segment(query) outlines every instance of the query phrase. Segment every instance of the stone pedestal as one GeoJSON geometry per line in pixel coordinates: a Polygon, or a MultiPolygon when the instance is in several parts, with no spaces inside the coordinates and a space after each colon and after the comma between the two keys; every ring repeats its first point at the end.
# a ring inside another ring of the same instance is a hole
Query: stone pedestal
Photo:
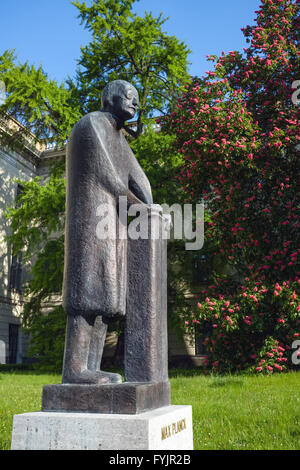
{"type": "Polygon", "coordinates": [[[193,450],[192,417],[192,406],[169,406],[135,415],[120,414],[77,413],[53,412],[39,412],[27,413],[14,416],[11,450],[175,450],[193,450]]]}
{"type": "Polygon", "coordinates": [[[85,384],[61,384],[44,386],[42,398],[42,411],[86,412],[116,414],[136,414],[158,408],[164,407],[170,405],[170,386],[169,382],[159,383],[125,383],[119,384],[95,385],[85,384]]]}

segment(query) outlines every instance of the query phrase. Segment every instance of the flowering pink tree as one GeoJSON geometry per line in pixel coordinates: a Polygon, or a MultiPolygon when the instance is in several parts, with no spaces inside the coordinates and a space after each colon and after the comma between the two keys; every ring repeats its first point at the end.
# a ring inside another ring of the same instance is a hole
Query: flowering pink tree
{"type": "Polygon", "coordinates": [[[213,269],[211,285],[201,293],[191,317],[184,319],[188,329],[209,322],[212,326],[212,333],[204,340],[208,353],[206,365],[220,371],[249,368],[255,371],[271,373],[285,370],[292,365],[290,352],[294,341],[299,336],[300,314],[298,291],[300,281],[299,260],[300,255],[299,236],[299,188],[297,178],[299,166],[299,107],[292,98],[294,81],[300,79],[299,40],[300,33],[299,6],[297,0],[262,0],[255,26],[248,26],[242,30],[249,44],[243,53],[232,51],[219,57],[213,56],[208,57],[214,64],[213,71],[206,71],[207,77],[193,80],[192,84],[186,86],[186,92],[178,101],[177,108],[165,123],[176,136],[176,149],[185,159],[178,178],[186,193],[188,202],[205,201],[211,219],[205,228],[205,237],[215,242],[215,258],[228,268],[223,272],[213,269]]]}

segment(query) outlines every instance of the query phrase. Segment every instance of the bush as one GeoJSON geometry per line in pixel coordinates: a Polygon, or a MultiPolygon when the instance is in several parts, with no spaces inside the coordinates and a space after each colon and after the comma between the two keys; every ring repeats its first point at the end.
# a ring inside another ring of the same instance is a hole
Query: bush
{"type": "Polygon", "coordinates": [[[291,284],[284,282],[282,286],[276,284],[275,289],[276,295],[263,285],[253,287],[249,281],[247,286],[241,286],[241,293],[235,297],[235,301],[229,300],[220,294],[216,297],[206,297],[204,304],[198,303],[198,310],[191,321],[187,321],[189,327],[199,323],[209,322],[212,326],[212,334],[205,338],[204,343],[209,353],[205,362],[207,367],[220,371],[248,369],[254,371],[271,373],[277,371],[284,371],[292,365],[291,357],[293,341],[299,337],[299,308],[295,291],[295,283],[291,284]]]}
{"type": "Polygon", "coordinates": [[[257,14],[257,26],[243,28],[249,46],[242,54],[236,51],[208,57],[216,66],[203,78],[194,78],[193,83],[186,86],[186,93],[179,98],[177,108],[163,123],[176,137],[174,145],[184,160],[178,177],[189,203],[205,202],[209,220],[205,229],[206,239],[215,246],[211,285],[198,295],[198,307],[183,318],[188,329],[210,323],[213,331],[204,341],[208,349],[207,366],[219,371],[249,369],[259,372],[283,371],[292,366],[289,356],[293,340],[298,337],[300,319],[299,290],[299,191],[296,176],[299,163],[299,123],[300,107],[294,104],[292,97],[294,90],[292,85],[296,80],[300,64],[299,43],[299,3],[291,0],[263,0],[257,14]]]}

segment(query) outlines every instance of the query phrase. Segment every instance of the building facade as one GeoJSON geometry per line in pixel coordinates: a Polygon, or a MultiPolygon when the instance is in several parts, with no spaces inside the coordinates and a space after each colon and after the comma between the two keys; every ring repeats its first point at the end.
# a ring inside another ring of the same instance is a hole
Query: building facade
{"type": "MultiPolygon", "coordinates": [[[[6,241],[5,237],[11,234],[11,228],[5,216],[7,206],[11,207],[17,203],[18,196],[22,190],[22,185],[15,180],[18,179],[25,181],[31,180],[37,176],[47,176],[49,169],[49,162],[59,154],[63,157],[63,152],[56,152],[39,143],[35,142],[34,135],[26,137],[26,142],[21,150],[14,150],[10,147],[0,146],[0,363],[21,363],[26,361],[26,353],[29,340],[22,330],[20,316],[24,303],[22,292],[22,286],[28,279],[29,267],[24,265],[21,257],[12,256],[12,246],[6,241]]],[[[10,117],[3,117],[0,122],[0,131],[11,133],[21,131],[22,126],[16,121],[10,117]]]]}

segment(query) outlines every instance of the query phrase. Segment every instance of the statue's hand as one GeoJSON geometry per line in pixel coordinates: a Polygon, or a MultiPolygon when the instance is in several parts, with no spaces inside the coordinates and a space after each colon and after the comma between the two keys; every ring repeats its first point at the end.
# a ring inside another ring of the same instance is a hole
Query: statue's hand
{"type": "Polygon", "coordinates": [[[119,321],[123,319],[125,315],[122,313],[114,313],[109,316],[103,316],[102,314],[102,319],[103,323],[107,324],[107,325],[111,323],[119,321]]]}

